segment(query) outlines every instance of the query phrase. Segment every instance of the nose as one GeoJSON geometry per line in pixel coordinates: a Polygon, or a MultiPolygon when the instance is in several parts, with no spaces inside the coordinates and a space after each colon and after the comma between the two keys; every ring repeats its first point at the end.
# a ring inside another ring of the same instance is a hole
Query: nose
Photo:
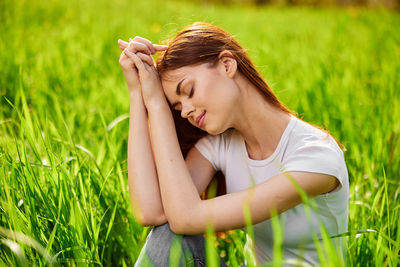
{"type": "Polygon", "coordinates": [[[195,110],[193,105],[189,102],[191,101],[186,101],[182,100],[181,105],[182,103],[181,117],[184,118],[188,118],[193,111],[195,110]]]}

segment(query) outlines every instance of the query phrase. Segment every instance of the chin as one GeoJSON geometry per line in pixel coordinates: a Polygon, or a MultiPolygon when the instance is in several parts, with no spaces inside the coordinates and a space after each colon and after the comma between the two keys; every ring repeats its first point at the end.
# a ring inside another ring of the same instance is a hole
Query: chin
{"type": "Polygon", "coordinates": [[[213,135],[217,135],[221,134],[227,130],[228,129],[215,128],[211,128],[205,127],[205,129],[204,129],[208,134],[213,135]]]}
{"type": "Polygon", "coordinates": [[[215,121],[211,121],[214,122],[208,121],[203,125],[202,130],[206,131],[209,135],[218,135],[223,133],[227,130],[230,129],[229,124],[225,123],[216,123],[215,121]]]}
{"type": "Polygon", "coordinates": [[[219,133],[218,132],[208,131],[206,132],[210,135],[218,135],[219,133]]]}

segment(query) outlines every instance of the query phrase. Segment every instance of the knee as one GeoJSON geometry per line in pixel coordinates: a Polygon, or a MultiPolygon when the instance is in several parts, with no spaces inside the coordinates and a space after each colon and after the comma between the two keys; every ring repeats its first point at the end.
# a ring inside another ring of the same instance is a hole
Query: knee
{"type": "Polygon", "coordinates": [[[157,247],[164,246],[165,248],[165,244],[170,244],[172,239],[176,236],[176,234],[172,232],[172,231],[168,223],[167,223],[160,225],[153,228],[149,234],[149,235],[146,242],[147,243],[152,247],[157,247]]]}
{"type": "Polygon", "coordinates": [[[205,240],[203,235],[179,235],[174,233],[171,229],[169,224],[165,222],[165,224],[154,227],[146,240],[145,249],[140,253],[144,255],[138,261],[135,266],[148,266],[144,264],[144,258],[148,259],[148,261],[152,263],[150,266],[168,266],[175,262],[175,265],[184,266],[194,266],[196,267],[205,266],[205,240]]]}
{"type": "Polygon", "coordinates": [[[184,249],[188,249],[191,251],[195,251],[199,254],[201,255],[205,254],[205,240],[203,236],[204,235],[183,235],[182,238],[182,246],[184,249]]]}
{"type": "Polygon", "coordinates": [[[159,254],[167,255],[171,253],[170,249],[182,251],[186,254],[187,251],[189,251],[193,254],[198,255],[205,255],[205,240],[203,235],[179,235],[174,233],[171,229],[168,223],[162,225],[154,227],[150,233],[147,242],[147,247],[146,249],[148,254],[159,254]]]}
{"type": "Polygon", "coordinates": [[[171,235],[171,236],[175,235],[172,231],[168,222],[167,223],[160,225],[154,227],[151,232],[151,235],[155,237],[160,236],[171,235]]]}
{"type": "Polygon", "coordinates": [[[178,237],[181,241],[183,247],[196,248],[200,248],[198,247],[204,246],[205,243],[203,235],[183,235],[175,234],[171,229],[169,223],[165,223],[165,224],[154,227],[151,232],[149,236],[149,242],[160,245],[167,243],[170,244],[173,239],[178,237]]]}

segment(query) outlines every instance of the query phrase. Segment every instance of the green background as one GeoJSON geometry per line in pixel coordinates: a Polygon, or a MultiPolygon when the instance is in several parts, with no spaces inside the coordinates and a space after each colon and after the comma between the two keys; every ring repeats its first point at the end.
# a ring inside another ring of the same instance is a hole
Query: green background
{"type": "MultiPolygon", "coordinates": [[[[0,265],[32,264],[40,266],[52,263],[79,265],[133,266],[149,229],[136,224],[131,214],[127,184],[128,92],[118,61],[120,52],[117,41],[138,35],[157,43],[173,37],[181,27],[196,21],[205,21],[221,27],[234,35],[247,51],[281,101],[307,121],[329,130],[347,149],[345,156],[350,178],[349,232],[345,234],[348,245],[348,264],[356,266],[395,266],[399,264],[400,157],[400,122],[400,14],[381,9],[301,7],[204,4],[200,2],[103,0],[72,1],[2,0],[0,6],[0,265]]],[[[233,267],[243,262],[243,234],[236,231],[227,236],[217,237],[218,251],[233,267]]],[[[334,254],[327,253],[323,266],[332,265],[334,254]]]]}

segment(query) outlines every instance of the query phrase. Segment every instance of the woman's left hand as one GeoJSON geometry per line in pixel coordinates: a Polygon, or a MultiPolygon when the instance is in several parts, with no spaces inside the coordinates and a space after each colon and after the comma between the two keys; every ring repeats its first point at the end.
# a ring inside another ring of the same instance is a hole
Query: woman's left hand
{"type": "MultiPolygon", "coordinates": [[[[139,52],[134,53],[130,51],[129,47],[124,49],[125,55],[131,59],[135,65],[138,70],[138,72],[142,90],[142,94],[144,102],[147,108],[151,106],[159,104],[161,100],[165,99],[165,97],[161,83],[161,81],[153,59],[150,54],[147,54],[139,52]]],[[[133,40],[130,42],[134,42],[133,40]]]]}

